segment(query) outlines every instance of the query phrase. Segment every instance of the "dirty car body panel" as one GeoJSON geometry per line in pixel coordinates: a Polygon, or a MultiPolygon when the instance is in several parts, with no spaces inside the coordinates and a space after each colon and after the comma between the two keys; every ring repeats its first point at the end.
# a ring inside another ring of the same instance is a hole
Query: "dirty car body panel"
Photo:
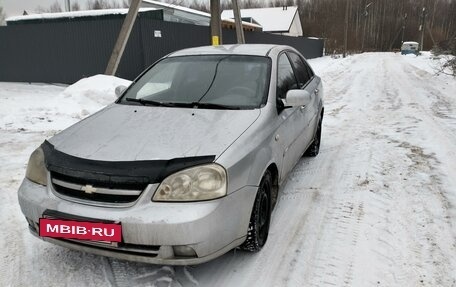
{"type": "Polygon", "coordinates": [[[138,77],[116,102],[49,139],[31,156],[26,175],[18,192],[19,203],[33,234],[44,240],[69,248],[122,259],[159,264],[186,265],[203,263],[219,256],[249,240],[249,229],[258,192],[266,173],[271,175],[273,188],[268,191],[271,211],[277,199],[278,187],[309,147],[314,143],[323,114],[322,84],[303,57],[291,47],[272,45],[234,45],[186,49],[166,56],[138,77]],[[44,217],[84,221],[104,221],[121,223],[122,229],[122,241],[114,244],[94,241],[39,237],[39,219],[44,217]],[[186,190],[192,190],[196,199],[187,199],[186,190]],[[193,175],[197,182],[185,181],[193,175]],[[200,82],[206,73],[209,80],[200,82]],[[237,85],[247,78],[245,86],[237,85]],[[290,95],[293,89],[298,96],[290,95]],[[172,181],[175,176],[181,181],[172,181]]]}

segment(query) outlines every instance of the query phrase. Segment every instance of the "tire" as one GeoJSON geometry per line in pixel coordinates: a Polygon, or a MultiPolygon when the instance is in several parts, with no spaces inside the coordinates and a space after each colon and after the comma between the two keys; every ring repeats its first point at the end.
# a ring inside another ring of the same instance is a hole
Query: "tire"
{"type": "Polygon", "coordinates": [[[271,204],[272,182],[272,176],[269,170],[264,174],[257,192],[251,216],[246,241],[239,247],[243,250],[251,252],[259,252],[266,242],[268,237],[271,213],[271,204]]]}
{"type": "Polygon", "coordinates": [[[322,118],[320,117],[315,135],[311,145],[309,146],[304,155],[304,156],[309,157],[316,157],[319,153],[320,146],[321,140],[322,120],[322,118]]]}

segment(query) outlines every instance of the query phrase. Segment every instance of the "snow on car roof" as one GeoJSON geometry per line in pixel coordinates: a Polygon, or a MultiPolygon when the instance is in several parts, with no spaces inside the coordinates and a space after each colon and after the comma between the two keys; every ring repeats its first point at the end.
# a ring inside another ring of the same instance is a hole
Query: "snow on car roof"
{"type": "Polygon", "coordinates": [[[248,55],[265,56],[273,48],[279,45],[267,44],[243,44],[241,45],[229,45],[211,46],[207,46],[191,48],[186,49],[178,51],[169,55],[170,57],[191,55],[220,54],[248,55]]]}
{"type": "MultiPolygon", "coordinates": [[[[49,13],[33,14],[20,16],[16,16],[10,17],[6,19],[7,22],[16,21],[28,20],[47,19],[70,18],[84,17],[91,16],[111,15],[120,14],[128,14],[128,9],[123,8],[121,9],[109,9],[91,10],[77,11],[65,12],[49,13]]],[[[160,10],[155,8],[140,8],[138,12],[143,12],[155,10],[160,10]]]]}
{"type": "MultiPolygon", "coordinates": [[[[257,22],[263,27],[263,31],[270,32],[279,32],[288,31],[297,12],[297,6],[290,6],[288,7],[254,8],[252,9],[241,9],[241,17],[248,17],[252,18],[257,22]]],[[[227,19],[234,18],[233,10],[223,10],[221,17],[223,19],[227,19]]]]}
{"type": "Polygon", "coordinates": [[[403,44],[410,45],[418,45],[418,42],[410,41],[406,41],[408,42],[403,42],[403,44]]]}

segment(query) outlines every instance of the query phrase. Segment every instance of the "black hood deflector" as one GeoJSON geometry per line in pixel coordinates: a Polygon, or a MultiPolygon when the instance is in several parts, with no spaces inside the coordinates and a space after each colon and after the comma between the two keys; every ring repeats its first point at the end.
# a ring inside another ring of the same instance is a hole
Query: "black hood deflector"
{"type": "Polygon", "coordinates": [[[73,156],[62,152],[55,149],[53,145],[45,140],[41,146],[44,153],[46,166],[49,171],[88,182],[122,183],[141,184],[158,183],[168,176],[180,170],[190,167],[213,162],[215,159],[215,155],[194,157],[176,158],[168,160],[149,160],[127,161],[102,161],[86,159],[73,156]]]}

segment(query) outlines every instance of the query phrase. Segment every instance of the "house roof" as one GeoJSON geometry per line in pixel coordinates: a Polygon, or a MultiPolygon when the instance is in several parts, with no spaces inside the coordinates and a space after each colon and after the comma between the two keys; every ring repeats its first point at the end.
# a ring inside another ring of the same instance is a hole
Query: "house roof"
{"type": "MultiPolygon", "coordinates": [[[[257,22],[263,27],[263,31],[268,32],[280,32],[289,31],[297,10],[297,6],[290,6],[286,7],[281,7],[261,8],[245,9],[241,9],[241,18],[248,17],[253,18],[257,22]]],[[[223,19],[230,18],[234,18],[233,10],[223,10],[221,18],[223,19]]]]}
{"type": "Polygon", "coordinates": [[[142,0],[142,2],[152,4],[161,8],[166,9],[173,9],[189,13],[196,14],[202,16],[209,17],[210,19],[211,15],[208,13],[197,10],[185,7],[174,4],[167,3],[151,0],[142,0]]]}
{"type": "MultiPolygon", "coordinates": [[[[211,15],[212,14],[201,11],[190,8],[184,7],[179,5],[167,3],[151,0],[143,0],[142,2],[153,5],[154,6],[160,9],[168,10],[171,9],[179,11],[206,17],[210,20],[211,15]]],[[[242,24],[246,27],[251,27],[260,29],[263,27],[255,23],[250,23],[242,20],[242,24]]],[[[223,21],[234,23],[233,17],[228,18],[224,19],[226,18],[221,17],[223,21]]]]}
{"type": "MultiPolygon", "coordinates": [[[[109,9],[91,10],[77,11],[65,12],[49,13],[33,14],[20,16],[16,16],[10,17],[6,19],[7,22],[16,21],[30,20],[49,19],[68,18],[72,18],[96,16],[109,15],[124,14],[128,14],[128,9],[122,8],[124,9],[109,9]]],[[[155,8],[140,8],[138,12],[144,12],[156,10],[160,10],[155,8]]]]}
{"type": "MultiPolygon", "coordinates": [[[[262,29],[262,26],[257,24],[248,22],[246,21],[242,21],[242,25],[245,27],[250,27],[260,29],[262,29]]],[[[232,23],[235,24],[235,20],[233,19],[222,19],[222,22],[232,23]]]]}

